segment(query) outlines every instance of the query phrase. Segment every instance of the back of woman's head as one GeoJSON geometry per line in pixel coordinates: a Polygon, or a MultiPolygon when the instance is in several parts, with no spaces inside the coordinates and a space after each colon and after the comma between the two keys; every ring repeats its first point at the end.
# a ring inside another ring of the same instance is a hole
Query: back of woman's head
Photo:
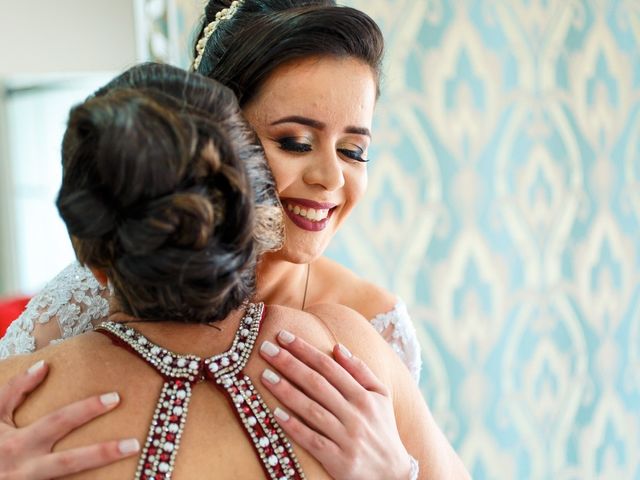
{"type": "Polygon", "coordinates": [[[207,4],[194,51],[196,71],[218,81],[232,89],[242,105],[250,101],[270,74],[279,66],[292,61],[316,57],[351,57],[362,61],[370,66],[378,84],[379,80],[384,45],[382,33],[376,23],[366,14],[356,9],[338,6],[331,0],[243,0],[237,3],[233,15],[218,22],[209,37],[204,30],[216,20],[216,15],[232,4],[231,0],[210,0],[207,4]],[[204,51],[199,55],[197,43],[203,39],[204,51]]]}
{"type": "Polygon", "coordinates": [[[104,269],[113,285],[119,306],[125,312],[142,318],[199,322],[209,322],[223,318],[253,293],[256,257],[261,251],[277,247],[278,230],[265,237],[258,234],[255,203],[259,204],[275,228],[278,224],[277,196],[262,151],[240,114],[236,99],[229,89],[204,77],[164,65],[146,64],[128,70],[71,111],[62,151],[63,179],[57,202],[58,208],[72,238],[79,260],[92,267],[104,269]]]}

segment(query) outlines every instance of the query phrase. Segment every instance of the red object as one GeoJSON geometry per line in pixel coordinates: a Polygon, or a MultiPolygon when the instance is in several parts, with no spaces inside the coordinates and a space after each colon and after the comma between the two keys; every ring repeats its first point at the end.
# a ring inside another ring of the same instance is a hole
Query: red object
{"type": "Polygon", "coordinates": [[[13,320],[15,320],[24,310],[31,297],[13,297],[15,298],[0,299],[0,338],[5,334],[6,330],[13,320]]]}

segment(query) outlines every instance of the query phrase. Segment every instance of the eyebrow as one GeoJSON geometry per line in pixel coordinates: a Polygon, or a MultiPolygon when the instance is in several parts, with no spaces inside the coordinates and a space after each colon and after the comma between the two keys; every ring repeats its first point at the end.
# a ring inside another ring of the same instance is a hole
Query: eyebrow
{"type": "MultiPolygon", "coordinates": [[[[320,121],[311,118],[300,116],[286,116],[271,123],[271,126],[286,123],[296,123],[310,127],[319,130],[323,130],[326,126],[326,124],[320,121]]],[[[364,127],[348,126],[343,130],[347,133],[362,135],[371,137],[371,133],[369,129],[364,127]]]]}

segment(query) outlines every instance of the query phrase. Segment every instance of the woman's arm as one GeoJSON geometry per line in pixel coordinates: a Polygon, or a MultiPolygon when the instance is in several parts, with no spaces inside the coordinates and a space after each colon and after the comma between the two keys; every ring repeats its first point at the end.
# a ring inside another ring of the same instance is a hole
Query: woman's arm
{"type": "Polygon", "coordinates": [[[41,361],[36,363],[25,372],[17,374],[7,381],[2,371],[7,369],[0,367],[0,377],[5,383],[0,389],[0,480],[41,480],[60,477],[106,465],[135,454],[140,449],[137,440],[133,439],[106,442],[56,453],[51,453],[53,445],[74,429],[115,408],[119,402],[119,396],[114,393],[88,398],[62,408],[23,428],[17,428],[14,422],[14,414],[28,395],[41,384],[48,372],[48,366],[41,361]]]}

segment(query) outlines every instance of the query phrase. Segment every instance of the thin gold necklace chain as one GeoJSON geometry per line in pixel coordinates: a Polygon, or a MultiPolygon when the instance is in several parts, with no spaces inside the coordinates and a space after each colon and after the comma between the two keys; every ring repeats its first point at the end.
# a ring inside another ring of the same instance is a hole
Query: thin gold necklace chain
{"type": "Polygon", "coordinates": [[[306,303],[307,294],[309,281],[310,273],[310,264],[311,263],[307,264],[307,269],[305,285],[303,298],[301,310],[304,310],[306,303]]]}

